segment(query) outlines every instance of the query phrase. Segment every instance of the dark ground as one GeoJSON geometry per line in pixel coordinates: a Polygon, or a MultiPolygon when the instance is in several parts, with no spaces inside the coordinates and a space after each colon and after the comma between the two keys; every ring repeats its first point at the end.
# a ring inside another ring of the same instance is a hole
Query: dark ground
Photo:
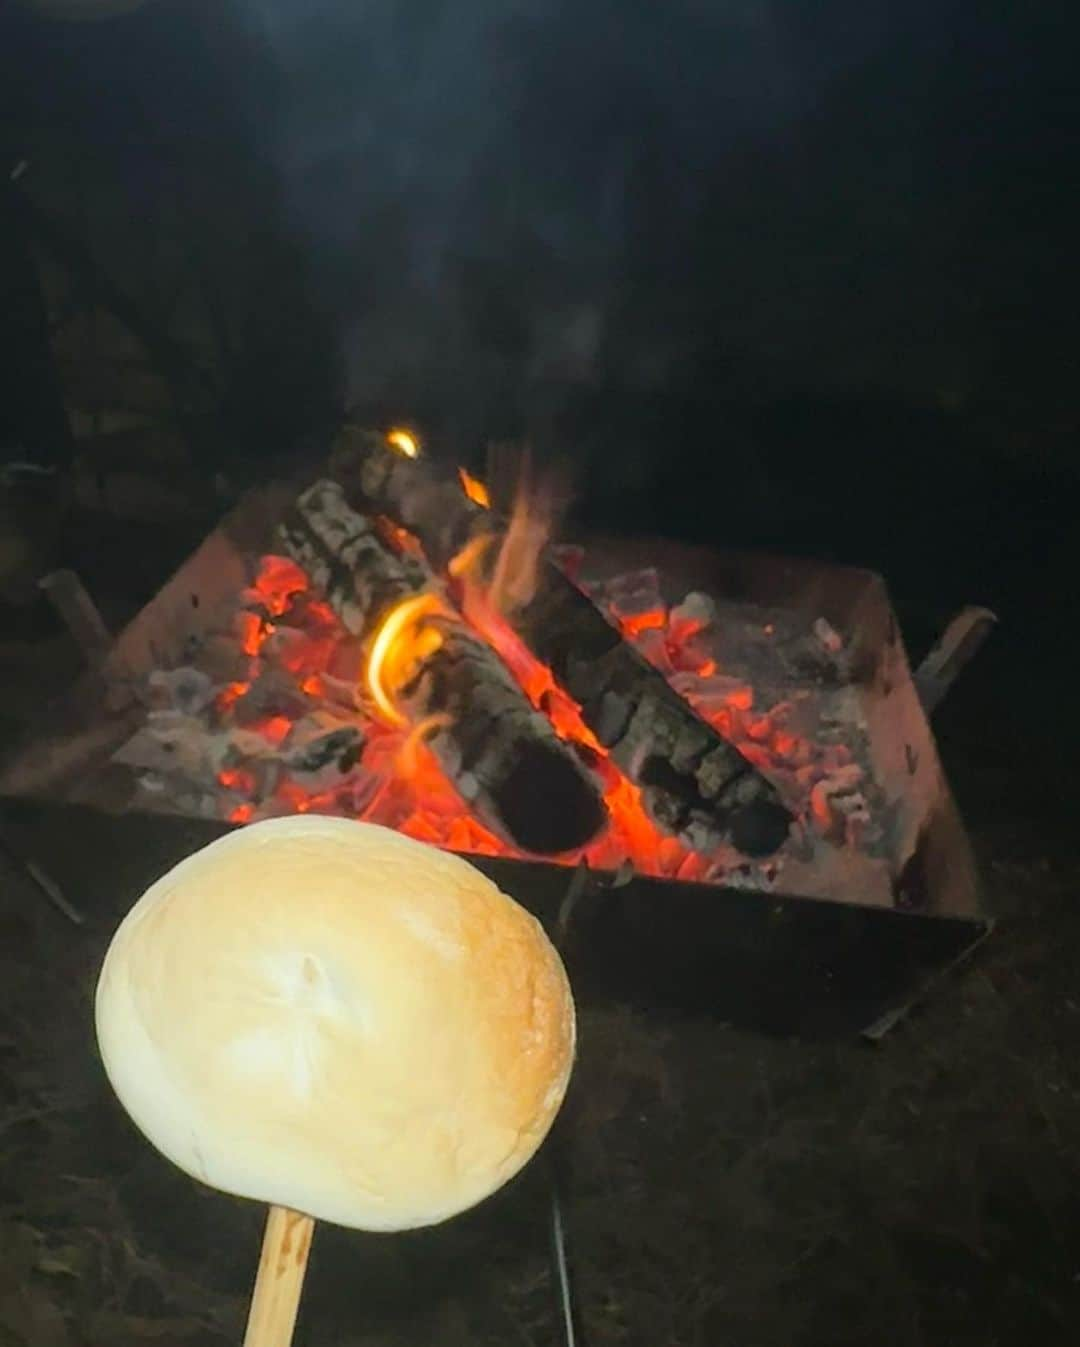
{"type": "MultiPolygon", "coordinates": [[[[1067,693],[1009,629],[996,636],[938,714],[942,754],[980,852],[991,903],[1005,915],[990,942],[881,1044],[774,1042],[701,1020],[676,1021],[612,1008],[586,1011],[572,1108],[573,1231],[589,1343],[663,1345],[1014,1344],[1073,1342],[1080,1319],[1080,925],[1061,717],[1067,693]]],[[[0,887],[0,1337],[3,1347],[59,1347],[108,1343],[207,1344],[237,1341],[258,1249],[260,1213],[248,1205],[197,1188],[137,1139],[112,1102],[95,1058],[90,1017],[92,981],[115,917],[101,911],[86,930],[70,926],[8,870],[0,887]]],[[[317,1237],[298,1342],[380,1346],[406,1342],[540,1344],[556,1341],[537,1170],[509,1191],[447,1228],[380,1240],[324,1229],[317,1237]]],[[[18,720],[74,667],[65,639],[43,631],[3,645],[0,668],[8,720],[18,720]]]]}

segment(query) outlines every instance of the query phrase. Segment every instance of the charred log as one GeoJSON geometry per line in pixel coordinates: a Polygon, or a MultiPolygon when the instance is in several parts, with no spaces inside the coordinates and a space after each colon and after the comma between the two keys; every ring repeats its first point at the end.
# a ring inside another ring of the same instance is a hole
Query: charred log
{"type": "Polygon", "coordinates": [[[341,484],[350,503],[357,508],[373,508],[410,531],[421,541],[430,564],[440,573],[472,537],[492,530],[492,515],[466,496],[457,477],[441,471],[426,460],[405,457],[389,448],[384,435],[348,424],[342,428],[331,452],[330,475],[341,484]]]}
{"type": "MultiPolygon", "coordinates": [[[[620,769],[642,789],[645,805],[659,826],[704,851],[728,841],[747,856],[770,855],[782,846],[793,820],[772,785],[735,748],[702,719],[558,566],[549,560],[541,563],[534,599],[514,615],[513,626],[534,655],[551,669],[558,682],[580,705],[584,719],[620,769]]],[[[467,498],[456,481],[423,460],[405,458],[389,449],[382,435],[347,426],[334,447],[330,468],[352,502],[385,514],[418,537],[432,565],[440,569],[475,535],[501,528],[489,512],[467,498]]]]}
{"type": "Polygon", "coordinates": [[[544,564],[534,599],[515,615],[514,625],[524,641],[580,706],[583,717],[621,770],[642,787],[644,802],[654,820],[667,831],[686,838],[696,849],[706,850],[720,841],[728,841],[747,856],[770,855],[784,843],[792,821],[772,785],[729,743],[721,737],[622,636],[590,600],[553,563],[544,564]]]}
{"type": "MultiPolygon", "coordinates": [[[[410,683],[399,691],[400,708],[412,724],[433,716],[441,718],[428,743],[445,772],[481,822],[518,848],[536,854],[557,854],[585,846],[601,830],[607,815],[596,783],[569,746],[559,739],[549,721],[533,707],[496,654],[446,607],[429,621],[443,639],[439,648],[426,656],[410,683]]],[[[367,518],[350,509],[339,485],[320,481],[303,494],[280,528],[283,545],[329,602],[348,631],[369,641],[386,615],[406,599],[433,590],[433,577],[421,560],[396,552],[367,518]]]]}

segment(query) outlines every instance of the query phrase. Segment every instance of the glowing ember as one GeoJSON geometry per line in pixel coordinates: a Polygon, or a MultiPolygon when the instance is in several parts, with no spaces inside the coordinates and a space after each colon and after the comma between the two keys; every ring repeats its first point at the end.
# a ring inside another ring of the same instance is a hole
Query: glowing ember
{"type": "MultiPolygon", "coordinates": [[[[495,609],[478,584],[466,581],[461,596],[462,611],[471,625],[485,637],[507,665],[534,706],[546,714],[559,736],[580,746],[594,764],[604,786],[604,798],[612,823],[606,833],[585,851],[590,863],[602,868],[613,868],[628,859],[646,874],[652,871],[653,855],[661,837],[645,810],[639,789],[624,776],[609,758],[583,719],[578,704],[558,686],[550,670],[535,658],[503,617],[495,609]]],[[[676,841],[681,862],[684,851],[676,841]]]]}
{"type": "Polygon", "coordinates": [[[215,699],[215,704],[218,710],[223,713],[228,711],[235,703],[249,691],[251,684],[246,681],[236,681],[228,684],[219,691],[215,699]]]}
{"type": "Polygon", "coordinates": [[[218,774],[218,779],[221,785],[227,789],[250,795],[254,793],[256,786],[256,781],[253,773],[244,769],[233,768],[221,770],[218,774]]]}
{"type": "Polygon", "coordinates": [[[251,597],[260,602],[270,616],[278,617],[289,609],[294,599],[308,589],[308,580],[303,571],[289,559],[277,556],[262,557],[259,570],[250,592],[251,597]]]}
{"type": "Polygon", "coordinates": [[[410,431],[400,428],[394,428],[387,433],[386,438],[387,444],[406,458],[415,459],[419,457],[420,451],[419,441],[410,431]]]}
{"type": "Polygon", "coordinates": [[[476,504],[485,509],[490,509],[490,496],[485,484],[473,476],[464,467],[459,467],[458,472],[466,496],[476,504]]]}
{"type": "Polygon", "coordinates": [[[249,727],[250,732],[261,736],[270,744],[276,747],[281,745],[288,736],[292,728],[293,722],[287,715],[273,715],[256,722],[249,727]]]}
{"type": "Polygon", "coordinates": [[[448,563],[448,571],[452,579],[464,579],[476,575],[484,558],[490,551],[496,540],[493,534],[481,534],[471,539],[448,563]]]}
{"type": "Polygon", "coordinates": [[[246,611],[238,614],[237,625],[241,648],[246,655],[254,657],[258,655],[266,638],[273,632],[273,626],[254,612],[246,611]]]}
{"type": "MultiPolygon", "coordinates": [[[[407,598],[384,619],[367,648],[343,630],[332,610],[312,592],[304,572],[283,557],[266,556],[232,620],[233,637],[247,659],[246,677],[218,684],[206,715],[206,740],[222,746],[202,753],[209,766],[205,786],[221,815],[237,823],[288,813],[325,812],[367,819],[425,841],[469,853],[510,856],[520,854],[476,822],[428,747],[428,739],[448,722],[439,716],[411,725],[401,705],[402,692],[443,641],[438,619],[446,614],[445,600],[433,592],[407,598]]],[[[867,825],[866,804],[859,792],[862,773],[847,745],[810,738],[798,690],[771,705],[742,679],[726,675],[708,636],[709,615],[689,600],[670,611],[641,573],[593,596],[630,641],[660,669],[683,697],[751,761],[780,783],[810,832],[833,841],[856,838],[867,825]]],[[[611,824],[583,853],[594,868],[612,870],[629,863],[640,873],[690,880],[721,879],[740,858],[732,855],[704,855],[661,831],[646,811],[640,790],[610,760],[573,701],[518,637],[507,615],[508,596],[521,595],[538,552],[539,527],[522,513],[517,530],[492,558],[493,537],[473,538],[451,565],[451,600],[467,623],[494,648],[532,703],[590,766],[600,781],[611,824]]],[[[386,522],[386,535],[403,552],[419,546],[411,535],[386,522]]]]}
{"type": "Polygon", "coordinates": [[[641,614],[637,614],[621,620],[620,625],[624,635],[631,639],[648,630],[663,630],[667,623],[666,613],[661,609],[655,609],[641,614]]]}
{"type": "Polygon", "coordinates": [[[415,725],[409,732],[398,752],[395,763],[398,774],[406,778],[418,778],[429,764],[421,758],[421,749],[430,736],[451,723],[450,717],[443,713],[428,715],[415,725]]]}

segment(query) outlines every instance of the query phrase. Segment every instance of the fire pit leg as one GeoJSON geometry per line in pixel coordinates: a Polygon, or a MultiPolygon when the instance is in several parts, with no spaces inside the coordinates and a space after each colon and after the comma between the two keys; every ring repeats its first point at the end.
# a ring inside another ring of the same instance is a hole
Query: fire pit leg
{"type": "Polygon", "coordinates": [[[70,569],[61,569],[49,573],[39,580],[39,588],[46,594],[77,643],[88,667],[95,670],[102,664],[112,643],[112,638],[97,608],[78,575],[70,569]]]}
{"type": "MultiPolygon", "coordinates": [[[[558,1341],[562,1347],[586,1347],[577,1311],[564,1202],[566,1187],[565,1126],[558,1122],[551,1138],[547,1152],[548,1218],[551,1274],[559,1323],[558,1341]]],[[[574,911],[585,889],[589,876],[588,867],[583,861],[575,870],[559,909],[552,941],[565,959],[574,911]]]]}
{"type": "Polygon", "coordinates": [[[931,715],[944,698],[959,675],[981,647],[997,623],[997,616],[985,607],[968,606],[955,615],[914,674],[913,679],[919,697],[927,716],[931,715]]]}

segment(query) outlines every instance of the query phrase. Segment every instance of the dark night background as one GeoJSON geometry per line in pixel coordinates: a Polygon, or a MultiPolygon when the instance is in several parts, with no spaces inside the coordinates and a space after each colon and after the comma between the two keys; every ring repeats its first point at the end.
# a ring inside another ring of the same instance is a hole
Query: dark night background
{"type": "MultiPolygon", "coordinates": [[[[57,467],[54,477],[5,473],[0,488],[0,741],[80,667],[34,581],[51,566],[74,565],[111,621],[131,615],[215,524],[238,488],[298,456],[321,454],[344,407],[420,427],[433,453],[480,468],[489,441],[515,440],[574,472],[577,525],[868,564],[884,573],[914,654],[960,603],[988,603],[1002,623],[933,722],[1000,924],[985,956],[879,1047],[766,1042],[719,1025],[596,1011],[585,1034],[575,1209],[592,1342],[658,1347],[1071,1343],[1080,1319],[1080,931],[1075,833],[1075,693],[1064,640],[1075,609],[1080,357],[1077,6],[946,0],[455,0],[114,0],[114,17],[70,22],[91,0],[0,0],[0,459],[57,467]]],[[[106,1114],[84,1018],[88,944],[4,881],[0,910],[0,1345],[56,1347],[132,1342],[209,1347],[235,1340],[258,1237],[256,1213],[188,1184],[106,1114]]],[[[308,1286],[321,1342],[542,1343],[553,1340],[546,1267],[529,1218],[508,1198],[445,1231],[362,1245],[328,1233],[308,1286]]]]}
{"type": "MultiPolygon", "coordinates": [[[[1023,606],[1061,550],[1077,482],[1077,267],[1075,20],[1067,6],[832,0],[813,6],[763,3],[433,3],[159,2],[94,25],[50,22],[9,3],[0,38],[8,163],[32,160],[18,186],[31,197],[49,177],[51,145],[78,163],[80,194],[136,219],[154,211],[170,177],[225,248],[277,250],[251,284],[264,304],[230,370],[218,458],[268,459],[346,398],[379,414],[412,417],[461,459],[490,437],[523,439],[574,464],[584,514],[613,526],[839,557],[881,566],[900,588],[1023,606]]],[[[33,406],[14,309],[6,304],[3,408],[13,440],[47,439],[47,415],[33,406]]],[[[118,258],[111,278],[138,290],[118,258]]],[[[107,257],[109,209],[96,237],[107,257]]]]}

